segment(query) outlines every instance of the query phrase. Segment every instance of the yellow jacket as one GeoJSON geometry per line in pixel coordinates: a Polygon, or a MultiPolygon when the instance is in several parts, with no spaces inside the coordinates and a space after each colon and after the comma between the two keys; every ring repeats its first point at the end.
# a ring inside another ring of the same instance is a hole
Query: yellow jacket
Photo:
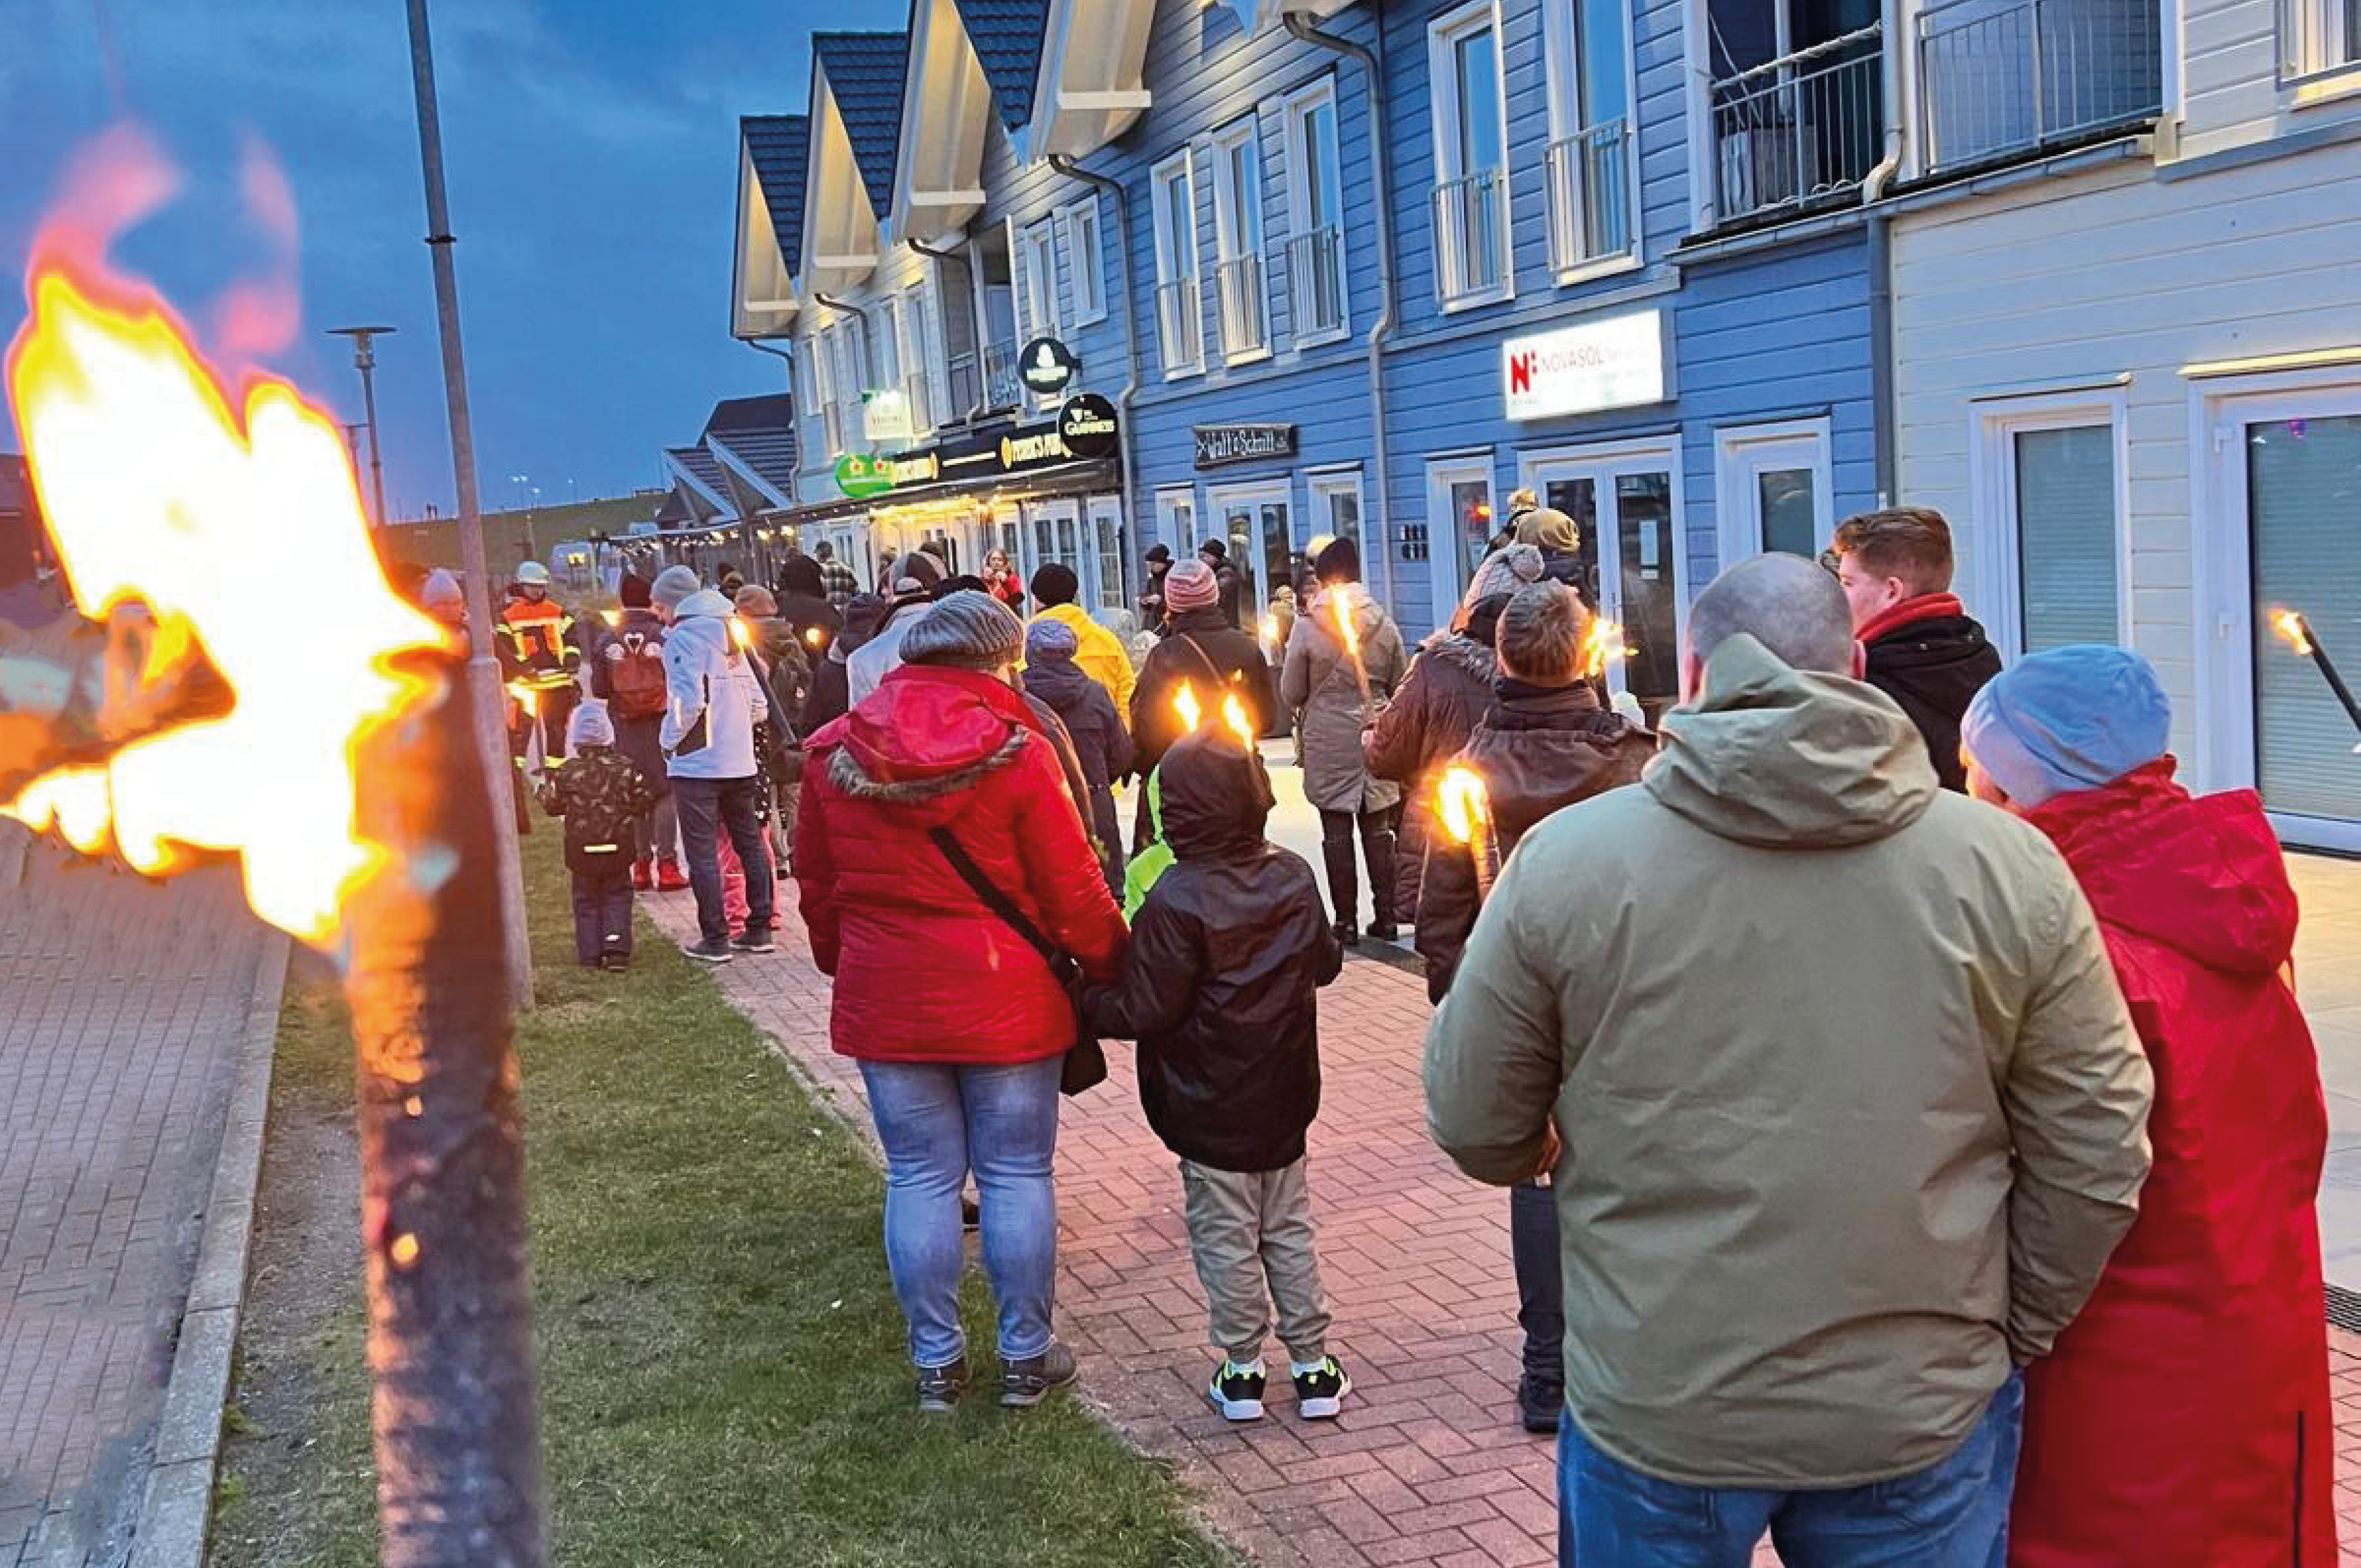
{"type": "Polygon", "coordinates": [[[1078,605],[1067,604],[1044,608],[1034,618],[1058,620],[1072,630],[1079,643],[1075,662],[1079,668],[1106,690],[1127,725],[1136,674],[1127,651],[1115,634],[1101,626],[1078,605]]]}

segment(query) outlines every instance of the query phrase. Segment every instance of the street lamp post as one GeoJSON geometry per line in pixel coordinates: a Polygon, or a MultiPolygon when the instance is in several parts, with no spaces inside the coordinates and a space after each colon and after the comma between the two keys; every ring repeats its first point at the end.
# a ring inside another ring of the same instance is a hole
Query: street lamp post
{"type": "Polygon", "coordinates": [[[374,357],[372,345],[373,337],[391,334],[397,330],[391,326],[373,325],[330,328],[330,334],[348,336],[353,339],[355,365],[360,375],[364,395],[365,421],[369,435],[371,480],[375,507],[374,523],[380,529],[387,523],[381,460],[373,390],[374,357]]]}

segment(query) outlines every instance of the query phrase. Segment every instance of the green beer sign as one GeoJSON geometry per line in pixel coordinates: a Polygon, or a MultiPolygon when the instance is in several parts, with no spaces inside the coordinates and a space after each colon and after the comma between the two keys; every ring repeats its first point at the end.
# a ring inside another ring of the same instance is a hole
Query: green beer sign
{"type": "Polygon", "coordinates": [[[857,499],[866,499],[889,492],[895,485],[891,464],[882,459],[853,454],[840,457],[836,464],[834,475],[837,485],[845,496],[857,499]]]}

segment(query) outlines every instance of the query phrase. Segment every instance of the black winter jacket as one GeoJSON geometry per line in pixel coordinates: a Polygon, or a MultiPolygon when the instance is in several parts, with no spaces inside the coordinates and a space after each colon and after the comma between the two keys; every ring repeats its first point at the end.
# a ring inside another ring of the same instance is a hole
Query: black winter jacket
{"type": "Polygon", "coordinates": [[[1865,647],[1865,681],[1895,700],[1920,732],[1943,787],[1958,792],[1965,791],[1965,770],[1960,756],[1960,729],[1965,711],[1978,690],[2001,673],[2002,662],[1979,623],[1969,616],[1939,616],[1905,624],[1865,647]]]}
{"type": "Polygon", "coordinates": [[[1208,722],[1218,722],[1221,702],[1206,696],[1215,677],[1236,689],[1256,734],[1268,732],[1273,689],[1268,662],[1256,637],[1230,626],[1217,608],[1202,606],[1173,616],[1170,631],[1148,656],[1135,686],[1131,706],[1131,730],[1136,748],[1135,768],[1143,776],[1154,768],[1182,730],[1171,699],[1184,681],[1195,690],[1208,722]]]}
{"type": "Polygon", "coordinates": [[[1062,722],[1075,751],[1086,790],[1086,822],[1116,890],[1121,888],[1122,838],[1111,785],[1130,772],[1134,748],[1129,735],[1106,690],[1069,659],[1028,663],[1022,676],[1027,696],[1049,706],[1062,722]]]}
{"type": "MultiPolygon", "coordinates": [[[[1484,782],[1496,842],[1491,848],[1495,865],[1503,864],[1521,837],[1544,817],[1566,806],[1636,780],[1656,748],[1655,737],[1620,716],[1602,709],[1590,685],[1540,689],[1506,677],[1497,683],[1495,705],[1451,763],[1469,768],[1484,782]]],[[[1473,851],[1441,830],[1427,835],[1423,875],[1415,923],[1415,947],[1426,962],[1430,1000],[1438,1003],[1447,992],[1479,910],[1473,851]]]]}
{"type": "Polygon", "coordinates": [[[1123,976],[1115,987],[1090,992],[1092,1025],[1101,1036],[1137,1038],[1140,1094],[1148,1123],[1173,1153],[1199,1164],[1240,1173],[1279,1170],[1304,1156],[1306,1133],[1320,1107],[1316,991],[1339,974],[1343,959],[1309,864],[1262,838],[1273,797],[1258,757],[1246,752],[1224,728],[1211,728],[1173,747],[1163,760],[1159,784],[1165,837],[1177,858],[1151,889],[1134,923],[1123,976]]]}

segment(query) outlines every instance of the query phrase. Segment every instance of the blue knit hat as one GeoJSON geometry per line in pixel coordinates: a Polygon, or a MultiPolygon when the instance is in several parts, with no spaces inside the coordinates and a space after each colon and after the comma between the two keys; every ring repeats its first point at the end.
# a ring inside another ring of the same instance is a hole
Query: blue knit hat
{"type": "Polygon", "coordinates": [[[1026,659],[1030,663],[1071,661],[1079,651],[1079,641],[1072,628],[1053,618],[1042,617],[1035,620],[1027,626],[1026,640],[1026,659]]]}
{"type": "Polygon", "coordinates": [[[2016,803],[2033,808],[2056,795],[2102,787],[2159,758],[2169,750],[2170,705],[2147,658],[2114,645],[2075,645],[2031,654],[1985,685],[1972,701],[1962,721],[1962,744],[1980,767],[2016,803]]]}

